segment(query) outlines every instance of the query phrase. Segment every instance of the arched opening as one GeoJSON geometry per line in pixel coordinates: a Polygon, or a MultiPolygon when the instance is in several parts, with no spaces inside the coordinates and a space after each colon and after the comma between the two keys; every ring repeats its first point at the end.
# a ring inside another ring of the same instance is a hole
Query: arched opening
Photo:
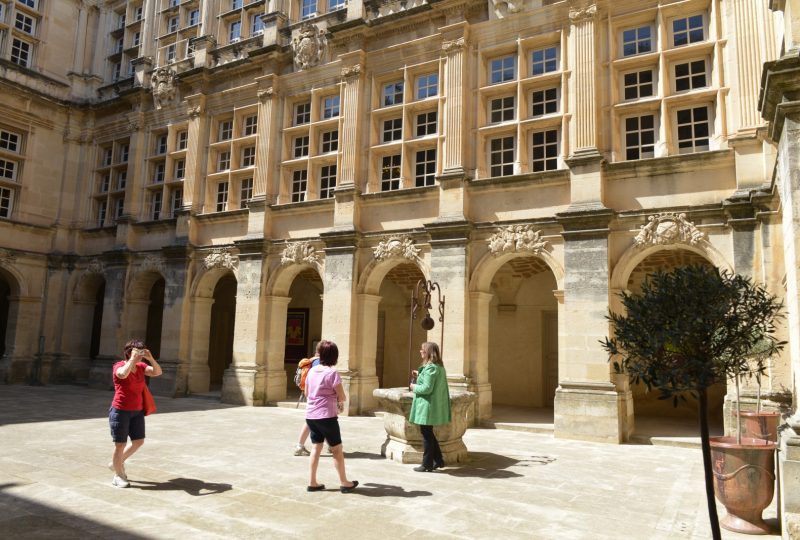
{"type": "MultiPolygon", "coordinates": [[[[684,430],[688,433],[695,433],[698,403],[688,396],[686,402],[680,402],[676,408],[671,400],[658,399],[660,394],[655,390],[648,392],[646,387],[640,383],[631,387],[633,396],[635,421],[634,437],[647,437],[657,434],[675,434],[684,430]]],[[[713,269],[712,264],[701,255],[686,249],[659,250],[648,256],[639,263],[630,274],[626,286],[627,290],[633,293],[639,292],[647,276],[656,271],[668,271],[680,267],[694,265],[703,265],[713,269]]],[[[708,410],[710,427],[714,433],[722,434],[723,426],[723,409],[726,386],[725,382],[720,382],[708,389],[708,410]]]]}
{"type": "Polygon", "coordinates": [[[89,359],[95,359],[99,355],[102,326],[105,292],[105,280],[102,280],[97,289],[94,299],[91,334],[90,342],[89,359]]]}
{"type": "Polygon", "coordinates": [[[287,388],[291,391],[296,390],[293,378],[297,363],[303,358],[312,357],[315,351],[316,345],[321,339],[323,303],[322,296],[324,291],[323,282],[318,272],[310,267],[296,275],[289,290],[290,301],[287,307],[286,334],[284,357],[285,368],[287,373],[287,388]]]}
{"type": "Polygon", "coordinates": [[[558,304],[554,295],[557,285],[555,276],[543,260],[534,256],[512,258],[500,267],[492,278],[490,291],[493,296],[489,306],[488,358],[489,380],[492,390],[492,411],[495,418],[509,414],[509,408],[552,409],[558,381],[558,304]]]}
{"type": "Polygon", "coordinates": [[[152,286],[150,290],[147,312],[147,323],[145,335],[145,342],[155,358],[159,358],[162,332],[164,303],[165,281],[163,277],[159,277],[152,286]]]}
{"type": "MultiPolygon", "coordinates": [[[[410,369],[415,369],[419,364],[419,345],[429,339],[428,333],[419,326],[420,314],[412,326],[411,343],[409,344],[409,326],[411,295],[418,282],[426,278],[416,265],[409,263],[403,263],[391,269],[384,278],[379,289],[380,301],[378,307],[376,362],[376,371],[379,387],[388,388],[407,386],[409,381],[410,369]],[[409,345],[411,349],[410,367],[409,364],[409,345]]],[[[431,340],[438,342],[439,326],[438,317],[434,314],[436,325],[431,332],[431,340]]]]}
{"type": "Polygon", "coordinates": [[[2,274],[0,274],[0,358],[2,358],[6,351],[6,339],[9,321],[11,286],[2,274]]]}
{"type": "Polygon", "coordinates": [[[236,305],[237,279],[231,274],[225,274],[217,283],[214,289],[210,320],[208,347],[209,391],[219,391],[222,387],[224,372],[231,364],[233,355],[233,346],[236,305]]]}

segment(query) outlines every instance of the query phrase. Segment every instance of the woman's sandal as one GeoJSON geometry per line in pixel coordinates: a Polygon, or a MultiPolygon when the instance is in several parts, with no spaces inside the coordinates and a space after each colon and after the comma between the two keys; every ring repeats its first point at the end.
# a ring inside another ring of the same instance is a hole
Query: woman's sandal
{"type": "Polygon", "coordinates": [[[340,486],[340,489],[341,493],[349,493],[353,491],[359,484],[358,480],[353,480],[352,482],[353,486],[340,486]]]}
{"type": "Polygon", "coordinates": [[[325,490],[325,486],[324,484],[320,484],[316,486],[307,486],[307,491],[310,492],[316,492],[325,490]]]}

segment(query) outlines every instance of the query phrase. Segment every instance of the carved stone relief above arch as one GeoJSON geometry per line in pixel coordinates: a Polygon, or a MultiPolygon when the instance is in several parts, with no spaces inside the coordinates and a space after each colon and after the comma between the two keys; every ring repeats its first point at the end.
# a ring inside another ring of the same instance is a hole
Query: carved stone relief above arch
{"type": "Polygon", "coordinates": [[[208,270],[215,268],[223,268],[233,270],[235,271],[238,267],[239,263],[238,256],[232,254],[230,250],[226,248],[216,248],[203,259],[204,268],[208,270]]]}
{"type": "Polygon", "coordinates": [[[495,256],[510,252],[530,252],[537,255],[549,247],[549,242],[541,239],[541,231],[534,231],[533,226],[529,224],[524,225],[511,225],[504,227],[500,227],[487,241],[489,247],[489,251],[495,256]]]}
{"type": "Polygon", "coordinates": [[[155,109],[159,110],[173,100],[177,94],[177,73],[173,69],[165,67],[160,67],[153,71],[151,75],[151,86],[155,109]]]}
{"type": "Polygon", "coordinates": [[[648,224],[640,226],[640,231],[633,241],[635,246],[639,249],[652,246],[676,244],[680,243],[695,246],[707,240],[707,235],[699,230],[693,223],[688,221],[685,214],[667,212],[653,215],[648,218],[648,224]]]}
{"type": "Polygon", "coordinates": [[[294,264],[307,264],[318,265],[320,262],[320,258],[315,247],[308,241],[288,243],[282,253],[281,260],[281,265],[294,264]]]}
{"type": "Polygon", "coordinates": [[[0,249],[0,264],[12,264],[16,261],[16,256],[10,251],[4,249],[0,249]]]}
{"type": "Polygon", "coordinates": [[[140,271],[152,271],[164,275],[165,271],[165,262],[163,257],[152,255],[147,255],[144,259],[140,266],[140,271]]]}
{"type": "Polygon", "coordinates": [[[393,258],[404,258],[414,262],[420,262],[419,254],[420,250],[414,243],[412,239],[406,235],[390,235],[380,242],[373,250],[375,259],[381,261],[393,258]]]}
{"type": "Polygon", "coordinates": [[[102,261],[95,258],[90,261],[85,269],[84,274],[89,275],[93,274],[100,275],[105,275],[105,267],[102,261]]]}

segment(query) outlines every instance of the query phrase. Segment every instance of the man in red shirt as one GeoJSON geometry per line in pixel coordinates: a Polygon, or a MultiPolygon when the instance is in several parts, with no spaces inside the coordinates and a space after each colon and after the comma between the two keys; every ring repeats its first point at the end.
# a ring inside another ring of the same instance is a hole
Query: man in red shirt
{"type": "Polygon", "coordinates": [[[143,410],[143,395],[145,384],[145,376],[155,377],[162,375],[162,369],[141,340],[131,340],[124,346],[124,355],[126,360],[115,363],[112,370],[115,392],[109,412],[109,420],[112,437],[115,447],[112,461],[108,467],[116,473],[111,483],[115,487],[124,488],[130,486],[125,471],[124,462],[144,444],[145,432],[145,422],[143,410]],[[129,437],[130,445],[126,446],[129,437]],[[149,364],[142,361],[147,360],[149,364]]]}

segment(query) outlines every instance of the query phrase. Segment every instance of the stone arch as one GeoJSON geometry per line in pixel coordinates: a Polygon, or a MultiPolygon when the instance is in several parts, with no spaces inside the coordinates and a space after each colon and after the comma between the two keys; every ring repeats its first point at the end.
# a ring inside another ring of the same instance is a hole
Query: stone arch
{"type": "Polygon", "coordinates": [[[385,259],[373,259],[362,272],[357,285],[357,291],[359,294],[378,295],[382,284],[385,278],[394,268],[404,264],[411,264],[416,266],[420,271],[425,279],[430,279],[430,269],[419,259],[411,259],[403,257],[393,257],[385,259]]]}
{"type": "Polygon", "coordinates": [[[491,284],[498,270],[511,260],[522,257],[535,257],[543,261],[554,275],[557,285],[558,290],[563,290],[565,273],[564,269],[560,262],[549,252],[545,250],[536,252],[532,251],[518,251],[508,252],[497,255],[490,252],[484,255],[476,267],[470,280],[469,288],[470,292],[490,292],[491,284]]]}
{"type": "Polygon", "coordinates": [[[95,300],[95,295],[98,287],[108,281],[103,273],[90,272],[86,271],[79,276],[74,283],[72,295],[73,302],[91,302],[95,300]]]}
{"type": "Polygon", "coordinates": [[[239,277],[237,271],[231,268],[223,267],[215,267],[199,273],[195,278],[191,288],[191,297],[196,298],[204,298],[208,299],[213,298],[215,288],[218,281],[227,274],[232,274],[238,281],[239,277]]]}
{"type": "Polygon", "coordinates": [[[7,282],[11,290],[11,296],[16,297],[27,297],[29,293],[28,285],[23,275],[12,265],[0,265],[0,274],[7,282]]]}
{"type": "Polygon", "coordinates": [[[310,269],[316,272],[322,278],[324,275],[324,266],[319,262],[305,262],[301,263],[296,263],[282,264],[273,272],[268,280],[265,293],[269,296],[288,296],[291,287],[296,277],[306,270],[310,269]]]}
{"type": "Polygon", "coordinates": [[[139,302],[149,301],[150,293],[153,286],[159,279],[167,280],[162,273],[156,270],[150,269],[136,271],[131,278],[128,283],[126,296],[128,301],[139,302]]]}

